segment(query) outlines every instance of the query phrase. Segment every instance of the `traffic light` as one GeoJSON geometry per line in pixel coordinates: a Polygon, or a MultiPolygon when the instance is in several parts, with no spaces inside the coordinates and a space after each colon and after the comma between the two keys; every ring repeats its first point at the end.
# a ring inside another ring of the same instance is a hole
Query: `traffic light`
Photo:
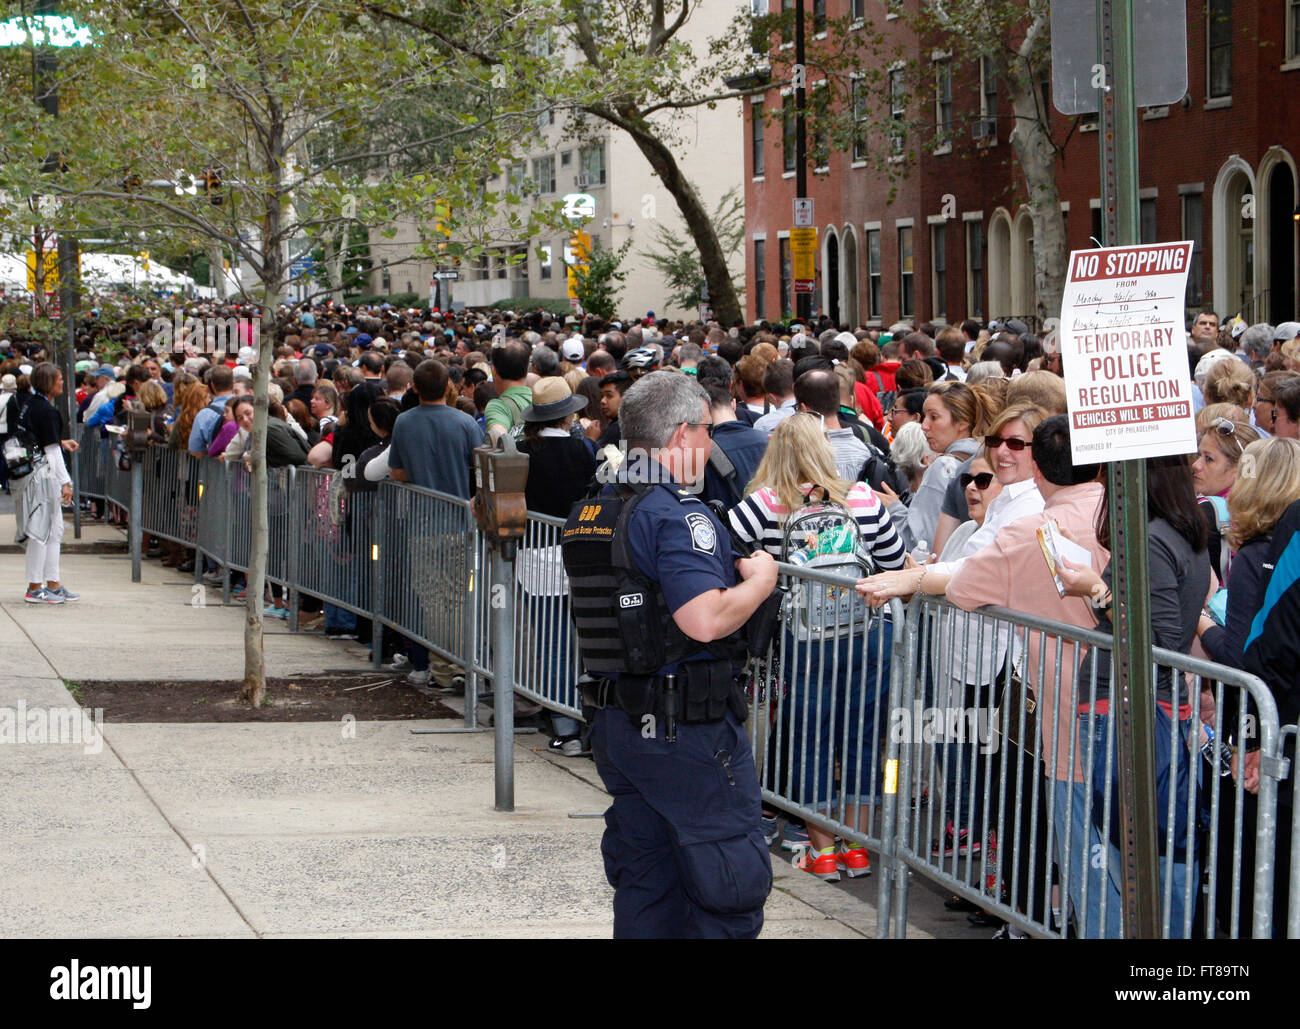
{"type": "Polygon", "coordinates": [[[207,169],[202,173],[201,180],[210,203],[217,206],[222,204],[221,186],[222,182],[218,172],[212,169],[207,169]]]}

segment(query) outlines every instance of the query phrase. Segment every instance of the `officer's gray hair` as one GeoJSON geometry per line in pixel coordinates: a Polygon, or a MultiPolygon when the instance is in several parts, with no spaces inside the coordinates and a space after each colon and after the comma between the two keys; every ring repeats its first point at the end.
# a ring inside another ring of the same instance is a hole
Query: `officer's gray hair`
{"type": "Polygon", "coordinates": [[[658,370],[641,377],[627,389],[619,408],[618,417],[622,437],[631,444],[646,447],[664,447],[675,429],[684,423],[697,424],[701,419],[701,401],[707,402],[707,396],[694,377],[658,370]]]}

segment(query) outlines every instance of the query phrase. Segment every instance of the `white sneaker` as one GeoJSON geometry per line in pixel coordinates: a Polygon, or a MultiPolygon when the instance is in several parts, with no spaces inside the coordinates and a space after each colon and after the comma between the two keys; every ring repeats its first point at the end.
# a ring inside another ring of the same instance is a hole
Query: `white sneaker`
{"type": "Polygon", "coordinates": [[[411,663],[409,657],[404,654],[396,654],[392,662],[384,666],[385,669],[391,671],[404,671],[410,669],[411,663]]]}
{"type": "Polygon", "coordinates": [[[423,670],[413,670],[405,677],[404,682],[409,685],[414,686],[427,686],[430,681],[430,673],[428,669],[423,670]]]}

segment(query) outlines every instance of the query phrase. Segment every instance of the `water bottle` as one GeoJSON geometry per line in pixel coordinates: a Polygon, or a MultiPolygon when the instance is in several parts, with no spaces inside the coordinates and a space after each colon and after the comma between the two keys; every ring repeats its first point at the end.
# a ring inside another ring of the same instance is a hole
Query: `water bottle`
{"type": "Polygon", "coordinates": [[[1233,751],[1228,743],[1220,743],[1216,739],[1213,729],[1208,725],[1202,725],[1207,735],[1207,739],[1201,748],[1201,753],[1212,769],[1217,769],[1220,777],[1231,776],[1233,751]]]}
{"type": "Polygon", "coordinates": [[[928,541],[924,540],[920,540],[911,552],[912,559],[919,565],[925,565],[930,559],[931,555],[928,549],[928,541]]]}

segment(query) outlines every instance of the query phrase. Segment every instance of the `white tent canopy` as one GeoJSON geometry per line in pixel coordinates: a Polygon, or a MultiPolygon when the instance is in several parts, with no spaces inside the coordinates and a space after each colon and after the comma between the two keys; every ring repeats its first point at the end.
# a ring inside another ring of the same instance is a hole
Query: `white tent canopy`
{"type": "MultiPolygon", "coordinates": [[[[81,258],[81,273],[83,289],[90,291],[125,288],[156,292],[194,294],[211,292],[207,287],[197,288],[192,277],[177,272],[156,261],[150,260],[147,269],[143,260],[136,254],[116,254],[82,253],[81,258]]],[[[0,253],[0,281],[6,294],[27,294],[27,269],[25,255],[0,253]]]]}

